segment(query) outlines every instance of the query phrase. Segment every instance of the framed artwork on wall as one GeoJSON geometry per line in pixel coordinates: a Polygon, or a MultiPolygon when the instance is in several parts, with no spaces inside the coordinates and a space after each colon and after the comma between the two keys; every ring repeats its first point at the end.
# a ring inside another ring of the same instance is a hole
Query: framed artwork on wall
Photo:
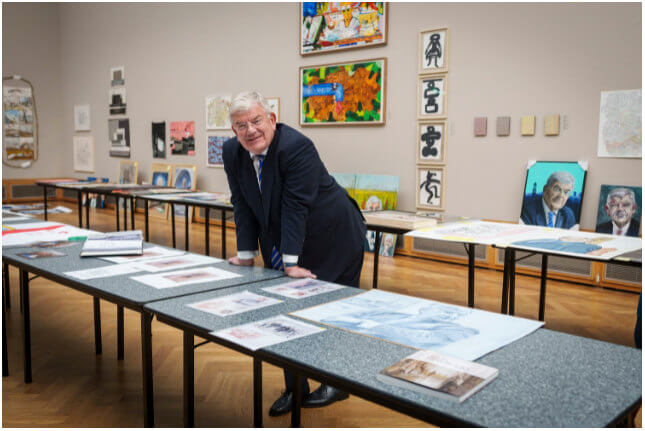
{"type": "MultiPolygon", "coordinates": [[[[171,171],[172,167],[170,164],[162,163],[151,163],[150,184],[157,186],[171,187],[172,183],[172,173],[171,171]]],[[[164,202],[151,201],[148,203],[149,207],[149,214],[156,217],[167,218],[168,210],[168,204],[164,202]]]]}
{"type": "Polygon", "coordinates": [[[94,144],[92,136],[74,136],[73,141],[74,171],[81,172],[94,172],[94,144]]]}
{"type": "Polygon", "coordinates": [[[608,91],[601,92],[600,105],[598,143],[598,157],[637,158],[642,157],[642,89],[634,90],[608,91]]]}
{"type": "Polygon", "coordinates": [[[418,115],[419,119],[434,118],[441,118],[446,116],[447,110],[447,88],[448,82],[447,74],[436,74],[438,75],[424,76],[419,78],[418,93],[418,115]]]}
{"type": "Polygon", "coordinates": [[[119,184],[137,184],[138,168],[138,162],[134,161],[128,161],[124,160],[119,162],[119,184]]]}
{"type": "Polygon", "coordinates": [[[300,2],[300,54],[305,55],[374,46],[387,44],[387,6],[385,2],[300,2]]]}
{"type": "Polygon", "coordinates": [[[300,67],[300,126],[324,125],[385,125],[386,58],[379,58],[352,62],[300,67]]]}
{"type": "Polygon", "coordinates": [[[417,166],[417,208],[428,209],[443,210],[445,197],[445,167],[423,166],[417,166]]]}
{"type": "Polygon", "coordinates": [[[108,127],[110,147],[110,156],[121,157],[130,157],[130,140],[129,119],[110,119],[108,122],[108,127]]]}
{"type": "Polygon", "coordinates": [[[166,158],[166,125],[165,121],[163,122],[152,122],[152,150],[153,158],[166,158]]]}
{"type": "Polygon", "coordinates": [[[447,120],[426,120],[418,122],[417,141],[417,163],[422,164],[445,164],[447,124],[447,120]]]}
{"type": "Polygon", "coordinates": [[[424,74],[442,72],[446,72],[448,69],[449,28],[438,28],[425,30],[420,32],[419,39],[420,52],[419,61],[419,74],[424,74]]]}
{"type": "Polygon", "coordinates": [[[90,105],[74,105],[74,119],[75,131],[90,131],[90,105]]]}
{"type": "Polygon", "coordinates": [[[206,96],[205,100],[206,106],[206,130],[230,130],[231,126],[229,116],[230,106],[232,98],[230,94],[222,95],[218,95],[206,96]]]}
{"type": "Polygon", "coordinates": [[[527,165],[527,173],[520,219],[520,223],[566,229],[578,230],[587,171],[589,164],[585,161],[572,161],[568,162],[548,161],[538,161],[530,160],[527,165]]]}
{"type": "Polygon", "coordinates": [[[195,121],[177,121],[175,122],[170,122],[170,144],[171,154],[176,155],[195,155],[195,121]]]}
{"type": "Polygon", "coordinates": [[[223,160],[222,155],[223,145],[227,140],[231,138],[230,136],[208,136],[208,152],[207,167],[218,167],[223,168],[223,160]]]}
{"type": "Polygon", "coordinates": [[[280,122],[280,98],[276,97],[268,97],[264,99],[269,103],[271,112],[273,112],[276,116],[276,122],[280,122]]]}

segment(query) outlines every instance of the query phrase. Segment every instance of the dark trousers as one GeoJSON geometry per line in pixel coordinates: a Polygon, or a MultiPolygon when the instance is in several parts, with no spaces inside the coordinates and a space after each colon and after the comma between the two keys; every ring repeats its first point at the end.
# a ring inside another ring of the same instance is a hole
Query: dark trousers
{"type": "Polygon", "coordinates": [[[642,292],[639,296],[639,303],[637,309],[637,321],[635,326],[634,337],[636,347],[640,349],[642,346],[642,292]]]}

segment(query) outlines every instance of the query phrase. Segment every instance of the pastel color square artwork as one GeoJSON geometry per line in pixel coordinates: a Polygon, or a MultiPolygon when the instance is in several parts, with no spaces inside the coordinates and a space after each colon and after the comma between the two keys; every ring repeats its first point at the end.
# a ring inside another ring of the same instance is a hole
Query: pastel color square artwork
{"type": "Polygon", "coordinates": [[[530,115],[528,116],[522,116],[521,119],[521,135],[524,136],[533,136],[535,133],[535,116],[530,115]]]}
{"type": "Polygon", "coordinates": [[[496,126],[497,136],[508,136],[510,135],[510,131],[511,117],[509,116],[504,116],[500,117],[497,117],[497,124],[496,126]]]}
{"type": "Polygon", "coordinates": [[[560,117],[557,113],[552,115],[548,115],[545,117],[544,132],[546,136],[558,136],[559,134],[560,121],[560,117]]]}
{"type": "Polygon", "coordinates": [[[487,117],[475,117],[474,122],[474,134],[476,137],[480,137],[488,135],[487,134],[487,117]]]}

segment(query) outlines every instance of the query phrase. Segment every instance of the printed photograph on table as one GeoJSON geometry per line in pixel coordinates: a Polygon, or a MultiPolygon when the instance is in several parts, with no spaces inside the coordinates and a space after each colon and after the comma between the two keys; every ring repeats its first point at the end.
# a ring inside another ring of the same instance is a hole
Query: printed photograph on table
{"type": "Polygon", "coordinates": [[[302,2],[300,18],[301,23],[300,34],[300,54],[303,55],[349,49],[383,45],[387,43],[387,6],[385,2],[302,2]]]}
{"type": "Polygon", "coordinates": [[[110,101],[109,110],[110,115],[122,115],[126,114],[126,92],[125,87],[119,87],[117,88],[111,88],[109,91],[109,97],[110,101]]]}
{"type": "Polygon", "coordinates": [[[448,71],[448,42],[449,32],[448,28],[438,28],[421,31],[419,37],[420,54],[419,61],[419,74],[442,72],[448,71]]]}
{"type": "Polygon", "coordinates": [[[445,172],[445,168],[441,167],[417,167],[417,207],[424,209],[435,209],[444,210],[445,172]]]}
{"type": "MultiPolygon", "coordinates": [[[[196,188],[195,182],[196,182],[196,165],[173,165],[173,187],[181,189],[192,190],[193,192],[196,188]]],[[[176,216],[182,217],[186,217],[186,210],[185,205],[180,204],[174,206],[174,212],[176,216]]],[[[191,207],[194,211],[194,207],[191,207]]]]}
{"type": "Polygon", "coordinates": [[[422,121],[418,123],[417,141],[418,145],[417,159],[417,163],[422,164],[441,164],[445,163],[446,134],[447,128],[447,122],[443,120],[441,121],[422,121]]]}
{"type": "Polygon", "coordinates": [[[245,290],[245,291],[232,294],[190,304],[186,304],[186,306],[202,311],[224,317],[241,313],[277,304],[284,301],[273,298],[259,295],[245,290]]]}
{"type": "Polygon", "coordinates": [[[83,172],[94,172],[94,144],[92,136],[73,136],[73,161],[74,171],[83,172]]]}
{"type": "Polygon", "coordinates": [[[74,119],[75,131],[90,131],[90,105],[74,105],[74,119]]]}
{"type": "MultiPolygon", "coordinates": [[[[151,184],[157,186],[170,187],[172,183],[171,178],[171,170],[172,166],[170,164],[160,163],[152,163],[151,167],[150,180],[149,180],[151,184]]],[[[167,218],[169,204],[165,203],[166,202],[148,201],[149,213],[152,216],[163,218],[167,218]]]]}
{"type": "Polygon", "coordinates": [[[170,123],[170,144],[171,154],[176,155],[195,155],[195,121],[179,121],[170,123]]]}
{"type": "Polygon", "coordinates": [[[315,66],[300,67],[300,125],[374,125],[385,124],[385,96],[386,74],[386,58],[379,58],[346,63],[339,63],[315,66]]]}
{"type": "Polygon", "coordinates": [[[640,226],[642,215],[642,188],[635,186],[601,185],[598,207],[597,220],[595,232],[599,233],[612,234],[614,235],[638,237],[640,232],[640,226]]]}
{"type": "Polygon", "coordinates": [[[3,161],[11,166],[22,166],[23,161],[32,161],[36,159],[37,153],[37,130],[35,120],[35,107],[31,87],[16,87],[3,84],[3,161]],[[11,163],[14,161],[18,162],[17,164],[11,163]]]}
{"type": "Polygon", "coordinates": [[[108,122],[108,128],[110,148],[110,156],[121,157],[130,157],[130,136],[129,119],[110,119],[108,122]]]}
{"type": "Polygon", "coordinates": [[[588,163],[586,161],[570,162],[529,161],[527,167],[527,173],[521,212],[520,223],[542,226],[578,230],[588,163]]]}
{"type": "Polygon", "coordinates": [[[418,96],[418,115],[420,119],[445,117],[447,112],[447,74],[438,74],[433,76],[419,77],[418,96]]]}
{"type": "Polygon", "coordinates": [[[119,161],[119,177],[118,184],[137,184],[138,166],[138,162],[132,161],[119,161]]]}
{"type": "Polygon", "coordinates": [[[280,98],[276,97],[266,97],[265,99],[270,106],[270,111],[276,115],[276,122],[280,122],[280,98]]]}
{"type": "Polygon", "coordinates": [[[642,157],[642,89],[635,90],[611,91],[601,92],[598,143],[598,157],[637,158],[642,157]]]}
{"type": "Polygon", "coordinates": [[[166,158],[166,122],[161,122],[157,123],[153,122],[152,125],[152,148],[153,158],[166,158]]]}
{"type": "Polygon", "coordinates": [[[212,167],[223,167],[223,163],[222,152],[224,142],[231,138],[230,136],[208,136],[208,155],[207,166],[212,167]]]}
{"type": "Polygon", "coordinates": [[[206,130],[215,130],[219,129],[228,130],[231,128],[229,117],[230,105],[232,98],[230,94],[228,95],[218,95],[206,96],[205,100],[206,106],[206,130]]]}

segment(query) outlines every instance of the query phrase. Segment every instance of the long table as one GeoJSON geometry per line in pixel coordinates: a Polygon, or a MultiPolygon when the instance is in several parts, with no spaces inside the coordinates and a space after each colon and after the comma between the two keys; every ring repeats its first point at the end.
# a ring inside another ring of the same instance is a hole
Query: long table
{"type": "Polygon", "coordinates": [[[3,248],[3,264],[15,266],[19,270],[20,286],[23,309],[24,343],[24,382],[32,382],[31,359],[29,273],[34,274],[63,285],[88,294],[94,297],[95,340],[97,354],[101,353],[101,338],[99,298],[117,304],[117,344],[118,358],[123,359],[123,309],[126,308],[141,313],[141,323],[144,427],[154,426],[151,326],[153,315],[143,309],[144,305],[151,302],[194,293],[219,289],[262,280],[284,277],[284,273],[257,267],[239,267],[223,262],[207,266],[212,266],[242,275],[236,278],[214,282],[188,285],[165,289],[156,289],[129,279],[134,274],[86,280],[79,280],[63,274],[69,271],[113,265],[112,263],[96,258],[80,258],[78,254],[83,244],[73,245],[60,250],[68,256],[30,260],[19,256],[18,253],[34,250],[33,248],[3,248]]]}
{"type": "Polygon", "coordinates": [[[349,288],[300,300],[286,299],[284,303],[242,314],[224,318],[195,310],[185,305],[219,296],[245,290],[260,294],[263,287],[279,283],[283,280],[272,280],[228,289],[222,291],[196,294],[147,304],[145,310],[156,315],[159,321],[183,331],[184,426],[194,426],[194,336],[200,337],[253,357],[253,426],[262,427],[262,361],[291,370],[297,377],[294,396],[295,404],[291,417],[291,426],[300,426],[300,379],[309,377],[386,407],[439,426],[480,427],[594,427],[615,425],[631,415],[640,405],[642,394],[641,380],[642,354],[640,350],[542,329],[485,356],[476,361],[499,369],[500,376],[467,401],[458,403],[385,384],[376,379],[378,372],[412,353],[415,349],[331,327],[320,333],[252,351],[211,334],[211,332],[349,296],[361,291],[349,288]]]}

